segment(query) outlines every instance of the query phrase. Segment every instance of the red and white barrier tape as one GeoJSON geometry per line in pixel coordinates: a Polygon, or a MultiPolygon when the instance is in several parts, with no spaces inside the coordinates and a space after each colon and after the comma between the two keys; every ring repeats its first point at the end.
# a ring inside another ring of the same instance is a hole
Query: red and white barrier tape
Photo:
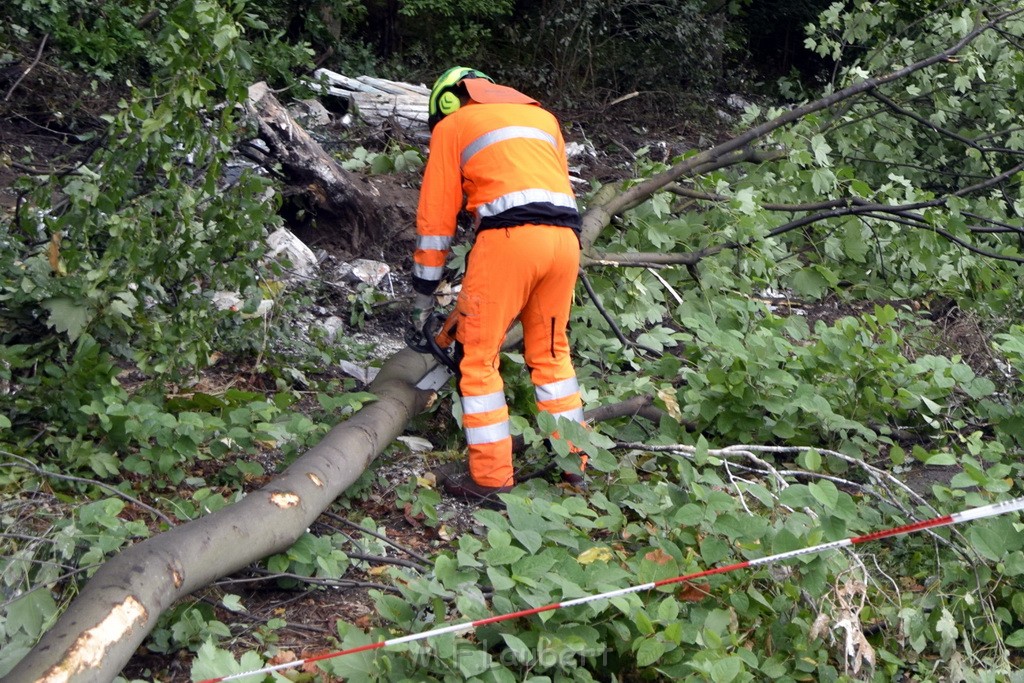
{"type": "Polygon", "coordinates": [[[537,607],[442,627],[431,630],[381,641],[344,650],[326,653],[246,672],[204,680],[199,683],[219,683],[301,666],[319,661],[421,640],[446,634],[472,630],[478,627],[564,608],[577,606],[598,600],[611,598],[742,569],[760,566],[802,556],[937,527],[946,526],[1024,510],[1024,497],[969,509],[964,511],[902,526],[746,561],[693,573],[537,607]]]}

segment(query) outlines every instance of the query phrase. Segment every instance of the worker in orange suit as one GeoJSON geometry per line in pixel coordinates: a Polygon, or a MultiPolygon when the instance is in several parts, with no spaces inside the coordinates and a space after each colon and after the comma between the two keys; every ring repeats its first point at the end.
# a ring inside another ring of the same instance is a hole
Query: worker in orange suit
{"type": "MultiPolygon", "coordinates": [[[[468,472],[442,482],[447,493],[464,498],[494,502],[495,494],[509,491],[515,483],[509,417],[499,365],[500,350],[507,332],[517,319],[523,324],[525,354],[539,410],[583,423],[582,399],[570,355],[566,329],[579,266],[581,220],[569,179],[564,140],[556,118],[533,99],[471,68],[454,67],[440,75],[429,95],[430,151],[424,174],[417,214],[417,237],[412,280],[415,296],[411,331],[420,332],[433,309],[433,294],[440,281],[456,228],[457,216],[464,207],[473,217],[476,231],[457,302],[445,329],[453,328],[463,422],[468,448],[468,472]]],[[[579,487],[585,483],[580,471],[563,474],[563,479],[579,487]]]]}

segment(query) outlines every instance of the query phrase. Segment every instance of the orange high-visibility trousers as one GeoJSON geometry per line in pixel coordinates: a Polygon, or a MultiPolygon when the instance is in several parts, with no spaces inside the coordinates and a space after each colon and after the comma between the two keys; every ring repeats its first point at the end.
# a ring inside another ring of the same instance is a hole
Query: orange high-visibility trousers
{"type": "Polygon", "coordinates": [[[582,401],[571,359],[566,329],[579,266],[579,242],[574,232],[566,227],[539,225],[481,230],[468,257],[466,271],[454,312],[455,338],[460,344],[459,386],[471,477],[479,485],[493,487],[514,484],[509,414],[499,367],[501,346],[510,327],[518,317],[523,326],[526,363],[530,369],[538,409],[583,423],[582,401]]]}

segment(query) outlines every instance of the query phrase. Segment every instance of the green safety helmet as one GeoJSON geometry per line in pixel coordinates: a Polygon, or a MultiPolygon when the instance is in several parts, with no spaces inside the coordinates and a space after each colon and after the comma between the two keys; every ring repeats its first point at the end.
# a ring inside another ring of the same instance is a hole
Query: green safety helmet
{"type": "Polygon", "coordinates": [[[461,99],[457,90],[458,85],[466,78],[482,78],[494,83],[493,79],[482,72],[466,67],[457,66],[448,69],[437,79],[431,90],[428,102],[428,125],[431,131],[442,118],[457,111],[461,105],[461,99]]]}

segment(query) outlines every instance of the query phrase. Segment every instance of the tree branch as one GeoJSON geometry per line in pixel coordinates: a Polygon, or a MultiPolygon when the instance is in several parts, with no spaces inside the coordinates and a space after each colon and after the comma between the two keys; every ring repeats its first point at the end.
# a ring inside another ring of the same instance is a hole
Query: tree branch
{"type": "Polygon", "coordinates": [[[42,38],[33,62],[24,70],[8,91],[4,99],[5,102],[10,100],[13,93],[23,80],[34,68],[39,62],[50,34],[46,33],[42,38]]]}
{"type": "Polygon", "coordinates": [[[1024,13],[1024,7],[1005,12],[977,25],[962,38],[947,49],[884,75],[855,83],[828,96],[786,111],[773,119],[765,122],[726,142],[691,157],[662,173],[648,179],[613,197],[603,205],[591,207],[584,218],[581,238],[584,244],[593,244],[596,237],[614,216],[634,206],[667,185],[707,164],[712,164],[736,155],[743,156],[743,149],[778,129],[812,114],[875,89],[879,86],[905,77],[911,74],[939,63],[948,61],[985,32],[992,29],[1007,19],[1024,13]]]}

